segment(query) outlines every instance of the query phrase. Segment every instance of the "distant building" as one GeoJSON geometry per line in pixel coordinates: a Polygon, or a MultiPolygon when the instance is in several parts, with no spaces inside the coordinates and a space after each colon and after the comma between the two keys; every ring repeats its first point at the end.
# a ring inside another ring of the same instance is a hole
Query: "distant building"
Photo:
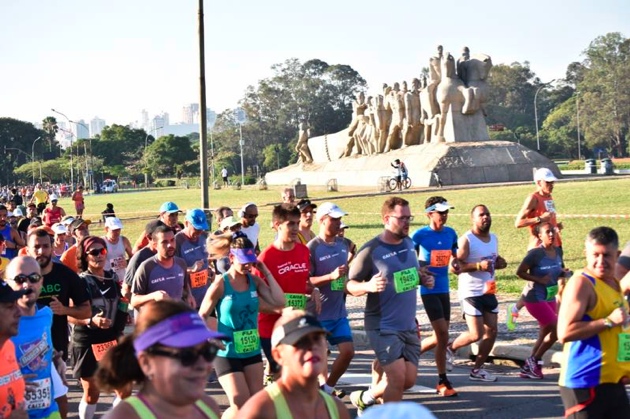
{"type": "Polygon", "coordinates": [[[182,124],[191,124],[199,122],[199,104],[194,103],[186,105],[182,108],[182,124]]]}
{"type": "Polygon", "coordinates": [[[90,135],[88,135],[92,138],[101,133],[103,129],[106,125],[106,121],[97,117],[94,117],[90,122],[90,135]]]}
{"type": "Polygon", "coordinates": [[[143,130],[148,131],[150,128],[148,112],[147,113],[146,109],[143,109],[141,112],[140,128],[145,129],[143,130]]]}
{"type": "Polygon", "coordinates": [[[81,119],[74,124],[75,128],[76,138],[79,139],[86,139],[90,138],[90,133],[89,128],[83,119],[81,119]]]}
{"type": "Polygon", "coordinates": [[[163,136],[165,131],[164,130],[169,124],[169,117],[168,113],[164,112],[162,114],[154,116],[151,122],[151,126],[149,132],[152,135],[156,138],[163,136]]]}

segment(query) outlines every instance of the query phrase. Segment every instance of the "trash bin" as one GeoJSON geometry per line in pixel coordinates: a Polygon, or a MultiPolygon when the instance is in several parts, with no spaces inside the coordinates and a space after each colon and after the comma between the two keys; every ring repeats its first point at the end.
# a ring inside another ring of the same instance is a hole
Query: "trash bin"
{"type": "Polygon", "coordinates": [[[601,164],[600,169],[601,173],[605,175],[610,175],[614,174],[613,167],[613,163],[611,159],[612,158],[602,158],[601,160],[601,164]]]}
{"type": "Polygon", "coordinates": [[[595,159],[586,159],[585,162],[585,173],[588,174],[596,174],[597,172],[596,164],[595,159]]]}

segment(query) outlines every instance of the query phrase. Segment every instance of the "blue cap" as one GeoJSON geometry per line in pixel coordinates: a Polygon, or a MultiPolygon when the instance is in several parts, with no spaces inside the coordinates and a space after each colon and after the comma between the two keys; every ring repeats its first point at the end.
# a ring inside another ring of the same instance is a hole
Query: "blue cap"
{"type": "Polygon", "coordinates": [[[208,225],[206,215],[202,209],[192,209],[187,212],[185,217],[186,221],[190,222],[196,230],[210,230],[208,225]]]}
{"type": "Polygon", "coordinates": [[[178,207],[174,202],[169,201],[162,204],[159,211],[161,213],[167,212],[168,213],[172,213],[181,212],[178,207]]]}

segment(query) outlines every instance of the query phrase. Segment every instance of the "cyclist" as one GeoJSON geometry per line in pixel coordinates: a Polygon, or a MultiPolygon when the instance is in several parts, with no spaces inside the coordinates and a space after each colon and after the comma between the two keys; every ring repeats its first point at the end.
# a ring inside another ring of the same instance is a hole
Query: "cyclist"
{"type": "Polygon", "coordinates": [[[391,162],[391,166],[397,169],[397,178],[396,176],[397,186],[400,192],[401,191],[404,183],[408,177],[408,171],[405,164],[400,159],[396,159],[392,164],[391,162]]]}

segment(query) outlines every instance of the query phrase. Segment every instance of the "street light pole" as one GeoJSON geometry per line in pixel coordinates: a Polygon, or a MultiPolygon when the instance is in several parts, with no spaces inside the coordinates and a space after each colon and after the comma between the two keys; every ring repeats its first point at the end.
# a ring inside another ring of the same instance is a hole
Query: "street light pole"
{"type": "Polygon", "coordinates": [[[144,149],[145,165],[145,171],[144,175],[145,179],[144,185],[145,183],[145,189],[148,189],[148,165],[146,161],[146,152],[148,145],[148,138],[151,132],[153,132],[163,128],[163,126],[159,126],[161,127],[154,127],[154,128],[149,130],[149,131],[145,137],[145,145],[144,149]]]}
{"type": "Polygon", "coordinates": [[[32,170],[32,184],[35,185],[35,171],[34,164],[35,160],[34,155],[34,146],[37,141],[41,139],[41,136],[40,136],[33,141],[32,146],[32,151],[31,158],[33,167],[32,170]]]}
{"type": "Polygon", "coordinates": [[[240,138],[239,145],[240,143],[240,148],[241,168],[241,178],[242,176],[241,186],[245,187],[244,186],[244,164],[243,149],[244,141],[243,143],[242,132],[242,124],[239,123],[239,128],[240,138]]]}
{"type": "Polygon", "coordinates": [[[534,100],[535,114],[536,135],[537,145],[537,151],[540,151],[539,128],[538,124],[537,105],[537,96],[540,91],[540,90],[549,85],[555,81],[555,79],[552,79],[552,80],[548,82],[541,85],[536,91],[534,100]]]}
{"type": "MultiPolygon", "coordinates": [[[[91,189],[93,182],[93,171],[92,148],[92,139],[89,134],[89,128],[86,124],[72,120],[69,121],[77,126],[80,125],[84,127],[88,132],[88,137],[90,144],[90,148],[89,167],[88,164],[88,159],[87,154],[85,156],[86,162],[86,180],[89,184],[87,186],[91,189]]],[[[87,153],[85,144],[84,143],[84,148],[85,152],[87,153]]],[[[77,133],[78,135],[78,126],[77,128],[77,133]]],[[[77,135],[77,140],[79,139],[77,135]]]]}
{"type": "Polygon", "coordinates": [[[581,142],[580,133],[579,112],[579,93],[580,92],[576,91],[576,105],[577,121],[576,119],[577,125],[577,130],[578,150],[578,160],[581,160],[581,142]]]}
{"type": "MultiPolygon", "coordinates": [[[[74,177],[73,162],[72,143],[72,139],[73,133],[70,131],[64,131],[71,134],[70,143],[70,171],[71,179],[70,186],[73,191],[74,189],[74,177]]],[[[68,122],[70,124],[71,124],[71,120],[63,113],[51,108],[51,111],[58,114],[63,116],[68,122]]]]}

